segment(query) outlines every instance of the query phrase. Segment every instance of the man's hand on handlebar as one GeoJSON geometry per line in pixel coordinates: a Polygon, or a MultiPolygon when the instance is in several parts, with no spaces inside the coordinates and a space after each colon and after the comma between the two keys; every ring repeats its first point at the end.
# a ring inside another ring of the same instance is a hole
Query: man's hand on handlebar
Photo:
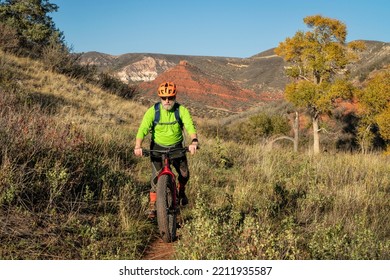
{"type": "Polygon", "coordinates": [[[193,155],[195,154],[197,149],[197,145],[196,144],[192,144],[188,146],[188,149],[192,156],[193,155]]]}
{"type": "Polygon", "coordinates": [[[198,148],[198,138],[197,140],[196,135],[193,136],[195,136],[192,140],[190,146],[189,144],[188,149],[192,156],[193,155],[196,153],[196,152],[198,148]]]}
{"type": "Polygon", "coordinates": [[[144,156],[143,155],[143,151],[141,147],[137,148],[139,147],[135,147],[134,150],[134,152],[135,156],[140,157],[144,156]]]}

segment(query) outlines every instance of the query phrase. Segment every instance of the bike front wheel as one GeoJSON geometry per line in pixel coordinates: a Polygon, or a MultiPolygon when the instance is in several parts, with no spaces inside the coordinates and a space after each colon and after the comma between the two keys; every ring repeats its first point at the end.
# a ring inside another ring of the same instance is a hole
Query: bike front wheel
{"type": "Polygon", "coordinates": [[[168,243],[172,242],[176,239],[177,219],[176,221],[177,216],[174,199],[174,187],[172,179],[169,175],[162,175],[159,179],[157,185],[157,199],[156,203],[157,213],[157,221],[160,234],[164,242],[168,243]]]}

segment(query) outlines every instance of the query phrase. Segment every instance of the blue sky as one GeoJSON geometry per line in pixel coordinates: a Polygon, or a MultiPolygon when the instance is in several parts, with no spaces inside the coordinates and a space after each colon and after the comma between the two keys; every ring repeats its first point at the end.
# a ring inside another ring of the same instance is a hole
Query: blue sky
{"type": "Polygon", "coordinates": [[[59,5],[58,11],[50,15],[59,29],[64,33],[66,42],[76,52],[96,51],[116,55],[127,53],[154,53],[211,56],[238,57],[248,57],[275,47],[287,37],[292,37],[299,30],[308,30],[302,21],[304,17],[317,14],[327,17],[338,19],[347,25],[348,34],[347,41],[362,39],[390,42],[390,0],[280,0],[276,1],[250,0],[97,0],[52,0],[48,2],[59,5]]]}

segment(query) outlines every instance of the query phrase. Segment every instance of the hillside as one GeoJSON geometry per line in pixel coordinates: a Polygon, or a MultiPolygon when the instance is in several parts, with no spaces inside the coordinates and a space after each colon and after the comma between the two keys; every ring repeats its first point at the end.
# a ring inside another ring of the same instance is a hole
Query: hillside
{"type": "Polygon", "coordinates": [[[375,41],[365,41],[367,49],[362,53],[360,61],[356,64],[351,67],[351,77],[358,81],[362,82],[373,72],[381,69],[386,66],[390,64],[390,43],[381,42],[375,41]]]}
{"type": "Polygon", "coordinates": [[[181,81],[177,83],[179,93],[178,98],[183,105],[188,105],[190,109],[197,115],[211,115],[215,117],[241,112],[253,107],[266,100],[266,96],[258,94],[251,90],[241,88],[231,81],[215,76],[207,74],[197,67],[190,64],[186,61],[181,61],[179,64],[167,70],[158,76],[152,81],[140,83],[139,88],[140,92],[139,97],[142,101],[146,101],[150,104],[156,102],[156,90],[161,83],[167,81],[181,81]]]}
{"type": "Polygon", "coordinates": [[[280,57],[267,55],[263,56],[260,54],[250,58],[243,59],[239,58],[219,57],[193,56],[156,54],[126,54],[114,57],[110,55],[94,52],[81,54],[81,62],[84,64],[96,65],[101,71],[107,71],[112,73],[118,77],[123,81],[132,83],[152,81],[159,75],[178,64],[182,61],[186,61],[190,64],[198,68],[205,73],[226,80],[232,81],[244,88],[256,90],[258,93],[262,91],[280,91],[284,88],[284,83],[279,81],[287,81],[279,71],[283,71],[283,61],[280,57]]]}
{"type": "Polygon", "coordinates": [[[132,156],[132,141],[139,121],[146,108],[132,101],[128,101],[108,93],[93,85],[52,72],[41,62],[25,58],[20,58],[0,52],[0,216],[0,259],[97,259],[138,258],[147,242],[148,236],[154,231],[142,217],[142,195],[131,199],[134,185],[137,183],[138,193],[142,192],[142,188],[134,177],[135,164],[132,156]],[[132,231],[143,233],[132,238],[132,231]]]}
{"type": "MultiPolygon", "coordinates": [[[[177,65],[184,60],[201,70],[204,73],[230,81],[242,88],[252,90],[258,93],[271,93],[280,94],[288,81],[284,73],[284,68],[285,64],[282,58],[274,55],[273,48],[247,58],[215,57],[177,55],[130,53],[118,56],[114,56],[107,54],[92,52],[81,54],[81,63],[95,65],[102,71],[106,71],[110,72],[126,82],[135,83],[152,81],[159,75],[171,68],[177,65]]],[[[380,69],[390,61],[390,43],[373,41],[365,41],[367,48],[361,55],[361,59],[355,66],[351,68],[351,77],[364,81],[368,74],[376,69],[380,69]]]]}

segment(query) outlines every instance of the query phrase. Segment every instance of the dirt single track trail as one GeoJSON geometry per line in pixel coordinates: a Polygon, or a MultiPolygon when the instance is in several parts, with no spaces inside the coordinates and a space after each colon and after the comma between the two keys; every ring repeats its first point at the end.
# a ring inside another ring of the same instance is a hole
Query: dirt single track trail
{"type": "Polygon", "coordinates": [[[171,243],[165,243],[160,237],[156,236],[156,237],[148,246],[142,258],[142,260],[174,260],[175,250],[174,246],[175,242],[171,243]]]}
{"type": "MultiPolygon", "coordinates": [[[[157,231],[153,237],[152,237],[150,242],[147,246],[140,260],[175,260],[176,258],[175,256],[176,250],[175,246],[182,236],[181,230],[185,223],[180,211],[177,217],[178,221],[178,226],[176,234],[177,239],[173,242],[169,243],[165,243],[162,239],[157,231]]],[[[155,225],[157,228],[157,220],[155,225]]]]}

